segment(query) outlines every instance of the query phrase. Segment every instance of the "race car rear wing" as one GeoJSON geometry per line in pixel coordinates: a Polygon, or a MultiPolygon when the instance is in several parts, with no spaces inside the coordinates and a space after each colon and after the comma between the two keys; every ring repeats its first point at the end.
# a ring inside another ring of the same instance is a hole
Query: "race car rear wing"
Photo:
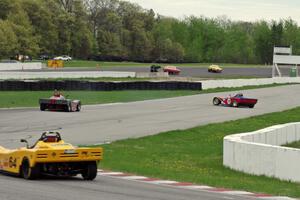
{"type": "Polygon", "coordinates": [[[39,104],[54,104],[67,105],[69,102],[69,100],[63,100],[49,99],[39,99],[39,104]]]}

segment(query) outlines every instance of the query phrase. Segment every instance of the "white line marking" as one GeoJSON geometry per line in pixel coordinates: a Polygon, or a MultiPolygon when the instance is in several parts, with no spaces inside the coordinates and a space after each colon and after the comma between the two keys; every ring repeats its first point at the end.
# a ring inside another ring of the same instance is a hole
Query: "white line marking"
{"type": "Polygon", "coordinates": [[[119,172],[101,172],[98,174],[105,176],[110,176],[117,175],[121,175],[125,173],[119,172]]]}
{"type": "Polygon", "coordinates": [[[211,189],[214,187],[206,186],[201,186],[195,185],[191,185],[189,186],[179,186],[177,187],[188,189],[211,189]]]}
{"type": "Polygon", "coordinates": [[[254,195],[254,193],[243,191],[223,191],[222,193],[234,195],[254,195]]]}
{"type": "Polygon", "coordinates": [[[146,179],[147,179],[147,177],[141,176],[124,176],[126,177],[121,177],[122,179],[133,180],[146,179]]]}
{"type": "Polygon", "coordinates": [[[272,197],[259,197],[259,199],[274,200],[296,200],[296,199],[288,197],[276,196],[272,197]]]}
{"type": "Polygon", "coordinates": [[[175,181],[163,180],[156,180],[154,181],[145,181],[145,182],[153,184],[172,184],[179,183],[175,181]]]}

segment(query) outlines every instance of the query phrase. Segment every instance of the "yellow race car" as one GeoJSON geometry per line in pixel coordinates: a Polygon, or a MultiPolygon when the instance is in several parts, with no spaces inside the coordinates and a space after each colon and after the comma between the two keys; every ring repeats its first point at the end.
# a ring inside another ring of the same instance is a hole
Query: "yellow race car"
{"type": "Polygon", "coordinates": [[[223,70],[220,66],[216,65],[212,65],[208,67],[208,72],[217,73],[221,73],[223,70]]]}
{"type": "Polygon", "coordinates": [[[57,132],[44,132],[38,140],[33,146],[29,147],[27,140],[23,139],[20,141],[27,143],[26,147],[11,150],[1,147],[0,148],[0,171],[18,175],[26,179],[36,179],[43,175],[66,176],[64,177],[74,176],[81,174],[84,180],[92,180],[96,178],[97,174],[97,165],[100,160],[102,160],[103,150],[102,148],[85,148],[75,147],[69,143],[65,143],[61,138],[61,135],[57,132]]]}

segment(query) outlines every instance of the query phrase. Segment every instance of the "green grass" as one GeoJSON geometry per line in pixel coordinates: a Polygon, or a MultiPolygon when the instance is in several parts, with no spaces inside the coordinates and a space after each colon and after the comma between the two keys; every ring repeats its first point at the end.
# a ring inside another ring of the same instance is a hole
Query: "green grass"
{"type": "MultiPolygon", "coordinates": [[[[80,99],[83,105],[94,104],[100,104],[122,102],[127,102],[157,99],[174,97],[192,95],[207,93],[223,92],[228,91],[237,91],[251,89],[263,88],[279,86],[287,84],[274,84],[272,85],[256,86],[252,86],[233,88],[221,88],[205,90],[200,91],[196,90],[192,91],[186,90],[171,91],[159,90],[147,90],[131,91],[133,90],[125,91],[62,91],[66,97],[67,94],[69,99],[80,99]]],[[[41,98],[48,98],[53,95],[53,91],[1,91],[0,96],[0,108],[28,107],[38,107],[38,100],[41,98]]]]}
{"type": "Polygon", "coordinates": [[[104,159],[101,163],[101,168],[109,170],[120,171],[152,177],[207,185],[255,192],[296,197],[300,197],[300,183],[293,183],[263,176],[254,176],[231,170],[222,165],[223,141],[224,136],[232,134],[252,131],[278,124],[291,122],[300,121],[300,107],[289,111],[267,114],[255,117],[222,123],[211,124],[186,130],[177,130],[137,139],[130,139],[119,141],[104,145],[104,159]]]}
{"type": "MultiPolygon", "coordinates": [[[[63,95],[68,95],[68,98],[73,99],[80,99],[83,105],[92,104],[100,104],[120,102],[125,102],[138,101],[152,99],[164,98],[188,95],[198,94],[200,91],[106,91],[95,92],[93,91],[65,91],[63,95]]],[[[41,98],[48,98],[53,95],[53,91],[9,91],[5,92],[0,92],[0,108],[23,107],[39,107],[38,100],[41,98]]]]}
{"type": "MultiPolygon", "coordinates": [[[[127,62],[104,62],[94,61],[78,60],[75,60],[71,61],[67,61],[63,63],[65,63],[65,67],[90,67],[94,68],[98,67],[99,69],[103,68],[120,67],[149,67],[154,64],[152,63],[147,63],[127,62]]],[[[180,67],[193,67],[206,68],[212,64],[213,63],[182,63],[176,64],[159,64],[162,66],[170,65],[174,65],[180,67]]],[[[263,65],[249,64],[236,64],[224,63],[220,63],[219,65],[225,68],[231,66],[229,67],[244,68],[252,68],[267,67],[263,65]]]]}
{"type": "Polygon", "coordinates": [[[300,141],[298,141],[294,142],[283,146],[289,147],[296,148],[300,149],[300,141]]]}

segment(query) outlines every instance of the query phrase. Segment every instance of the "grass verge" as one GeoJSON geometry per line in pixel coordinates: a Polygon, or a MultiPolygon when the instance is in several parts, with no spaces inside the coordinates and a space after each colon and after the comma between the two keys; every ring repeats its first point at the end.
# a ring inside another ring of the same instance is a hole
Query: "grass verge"
{"type": "Polygon", "coordinates": [[[288,147],[296,148],[300,149],[300,141],[298,141],[291,143],[283,146],[288,147]]]}
{"type": "MultiPolygon", "coordinates": [[[[127,102],[158,99],[183,96],[210,93],[230,91],[236,91],[252,89],[272,87],[284,85],[287,84],[271,84],[273,85],[256,86],[252,86],[232,88],[221,88],[213,89],[198,91],[190,91],[182,90],[174,91],[156,90],[122,91],[63,91],[64,95],[68,95],[68,98],[73,99],[80,99],[83,105],[94,104],[100,104],[122,102],[127,102]]],[[[28,107],[38,107],[38,100],[41,98],[48,98],[53,95],[53,91],[1,91],[0,96],[0,108],[28,107]]]]}
{"type": "Polygon", "coordinates": [[[211,124],[186,130],[177,130],[137,139],[131,139],[114,142],[110,144],[101,146],[105,148],[105,156],[103,162],[101,162],[101,168],[116,171],[120,171],[153,177],[200,184],[204,184],[212,186],[229,188],[239,190],[295,197],[300,197],[300,183],[293,183],[263,176],[254,176],[234,171],[224,167],[222,164],[223,137],[227,135],[244,132],[248,132],[279,124],[300,121],[300,107],[291,110],[263,115],[255,117],[222,123],[211,124]]]}

